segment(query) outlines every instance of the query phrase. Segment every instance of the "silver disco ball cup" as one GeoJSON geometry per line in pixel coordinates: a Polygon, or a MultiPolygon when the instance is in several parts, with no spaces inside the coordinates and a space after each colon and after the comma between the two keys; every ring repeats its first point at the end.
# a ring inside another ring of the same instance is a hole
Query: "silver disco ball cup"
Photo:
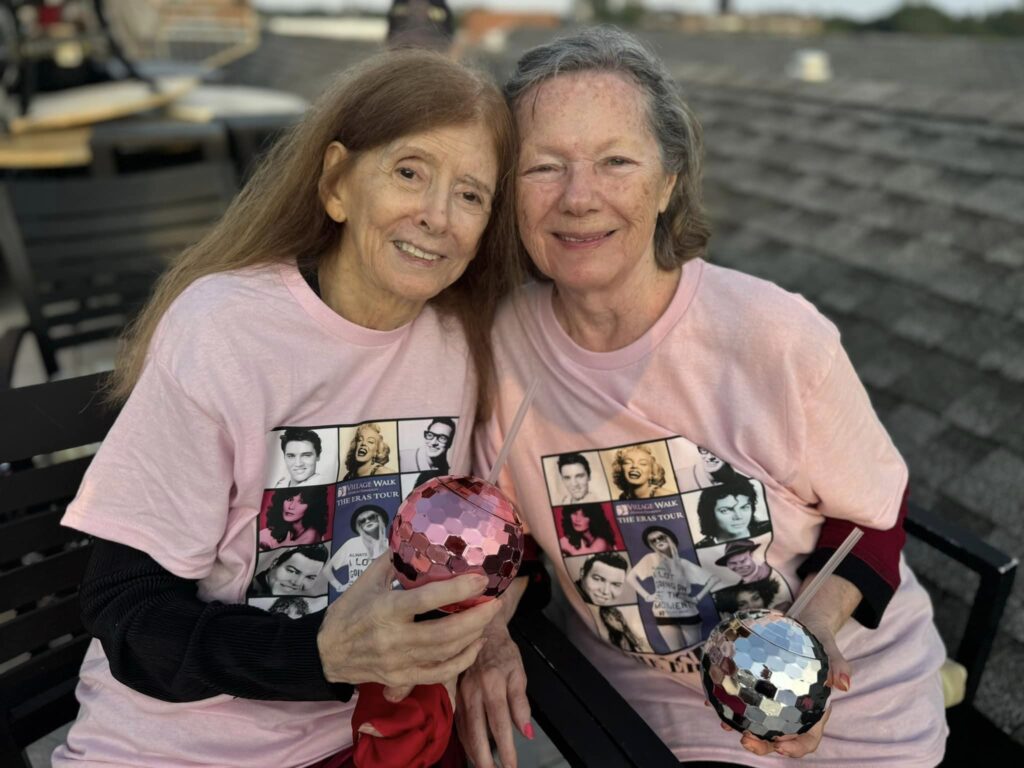
{"type": "Polygon", "coordinates": [[[828,658],[821,644],[807,628],[797,621],[773,610],[739,611],[717,625],[703,646],[702,678],[709,701],[723,721],[737,731],[747,731],[764,740],[772,740],[782,735],[804,733],[823,717],[831,689],[826,686],[829,670],[828,658]]]}

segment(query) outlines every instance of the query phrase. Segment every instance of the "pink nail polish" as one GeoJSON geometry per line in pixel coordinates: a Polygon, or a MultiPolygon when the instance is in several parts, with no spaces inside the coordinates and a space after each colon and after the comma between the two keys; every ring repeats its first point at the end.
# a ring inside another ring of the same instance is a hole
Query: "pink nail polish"
{"type": "Polygon", "coordinates": [[[533,729],[532,723],[528,722],[522,726],[521,730],[525,737],[529,740],[533,740],[535,737],[534,727],[533,729]]]}

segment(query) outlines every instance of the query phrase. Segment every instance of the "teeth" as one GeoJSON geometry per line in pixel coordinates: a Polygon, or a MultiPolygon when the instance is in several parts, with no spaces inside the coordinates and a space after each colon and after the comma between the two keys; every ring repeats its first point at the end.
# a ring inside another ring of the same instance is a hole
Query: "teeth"
{"type": "Polygon", "coordinates": [[[575,243],[587,243],[596,241],[604,237],[608,233],[604,233],[588,237],[577,237],[561,234],[560,233],[559,238],[566,242],[575,243]]]}
{"type": "Polygon", "coordinates": [[[396,241],[395,244],[398,249],[417,258],[428,261],[435,261],[443,257],[439,254],[424,251],[411,244],[401,241],[396,241]]]}

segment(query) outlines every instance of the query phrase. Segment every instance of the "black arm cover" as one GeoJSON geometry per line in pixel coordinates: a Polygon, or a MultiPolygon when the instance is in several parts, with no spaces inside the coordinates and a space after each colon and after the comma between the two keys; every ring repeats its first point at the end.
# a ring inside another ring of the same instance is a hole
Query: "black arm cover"
{"type": "Polygon", "coordinates": [[[516,613],[542,610],[550,602],[552,591],[552,586],[550,577],[541,558],[542,554],[533,537],[526,534],[524,556],[518,572],[518,577],[527,577],[529,581],[517,607],[516,613]]]}
{"type": "Polygon", "coordinates": [[[170,702],[196,701],[221,694],[253,699],[302,701],[350,699],[353,689],[350,685],[329,683],[323,675],[316,640],[324,612],[295,619],[244,605],[205,603],[198,598],[196,582],[173,575],[145,553],[126,546],[98,538],[79,593],[85,627],[102,642],[113,676],[124,685],[151,697],[170,702]]]}

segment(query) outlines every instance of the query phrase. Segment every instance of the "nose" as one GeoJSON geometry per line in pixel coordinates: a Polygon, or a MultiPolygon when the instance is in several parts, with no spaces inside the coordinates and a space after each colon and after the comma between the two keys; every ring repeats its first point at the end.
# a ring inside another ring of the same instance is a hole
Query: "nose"
{"type": "Polygon", "coordinates": [[[563,212],[575,216],[583,216],[596,210],[597,204],[595,172],[590,163],[573,163],[568,167],[561,199],[561,207],[563,212]]]}
{"type": "Polygon", "coordinates": [[[447,193],[437,188],[431,188],[424,194],[423,207],[419,217],[419,227],[424,231],[432,235],[442,234],[447,231],[449,223],[449,206],[451,202],[447,193]]]}

